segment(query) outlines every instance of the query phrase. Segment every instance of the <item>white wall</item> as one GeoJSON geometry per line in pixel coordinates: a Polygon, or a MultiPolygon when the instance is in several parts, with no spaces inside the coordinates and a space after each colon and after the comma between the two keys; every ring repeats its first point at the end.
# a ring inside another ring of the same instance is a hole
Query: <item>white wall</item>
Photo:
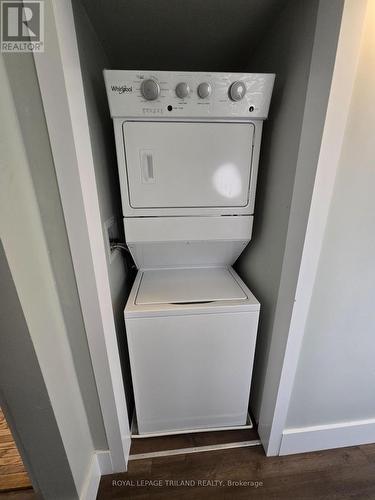
{"type": "Polygon", "coordinates": [[[368,8],[357,73],[344,140],[317,272],[297,371],[287,421],[287,428],[312,426],[373,419],[375,426],[375,399],[374,395],[375,379],[375,310],[374,306],[375,288],[375,199],[374,195],[375,177],[375,143],[374,139],[375,121],[375,1],[370,0],[368,8]]]}

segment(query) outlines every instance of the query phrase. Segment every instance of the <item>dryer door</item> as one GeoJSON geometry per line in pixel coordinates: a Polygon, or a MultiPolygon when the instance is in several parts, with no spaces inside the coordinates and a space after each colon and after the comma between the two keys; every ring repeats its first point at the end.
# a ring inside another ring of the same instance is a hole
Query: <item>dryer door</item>
{"type": "Polygon", "coordinates": [[[250,123],[217,123],[147,122],[125,122],[123,126],[129,201],[130,206],[134,209],[175,209],[194,208],[246,207],[249,203],[250,184],[254,129],[254,125],[250,123]]]}

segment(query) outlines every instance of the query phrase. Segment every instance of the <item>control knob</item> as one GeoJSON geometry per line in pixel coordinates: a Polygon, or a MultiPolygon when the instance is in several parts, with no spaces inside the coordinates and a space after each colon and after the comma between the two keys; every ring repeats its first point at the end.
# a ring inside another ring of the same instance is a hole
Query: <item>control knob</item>
{"type": "Polygon", "coordinates": [[[185,82],[181,82],[176,86],[175,91],[176,95],[180,98],[183,99],[187,97],[189,95],[190,91],[189,85],[185,82]]]}
{"type": "Polygon", "coordinates": [[[146,79],[148,80],[143,80],[141,84],[141,93],[143,97],[147,100],[152,101],[150,100],[155,100],[159,97],[160,93],[160,87],[158,83],[154,80],[152,79],[146,79]]]}
{"type": "Polygon", "coordinates": [[[200,83],[197,90],[198,96],[203,99],[209,97],[211,93],[211,87],[209,83],[205,82],[201,83],[200,83]]]}
{"type": "Polygon", "coordinates": [[[231,85],[229,89],[229,96],[232,101],[238,101],[242,100],[246,93],[246,86],[243,82],[239,81],[234,81],[231,85]]]}

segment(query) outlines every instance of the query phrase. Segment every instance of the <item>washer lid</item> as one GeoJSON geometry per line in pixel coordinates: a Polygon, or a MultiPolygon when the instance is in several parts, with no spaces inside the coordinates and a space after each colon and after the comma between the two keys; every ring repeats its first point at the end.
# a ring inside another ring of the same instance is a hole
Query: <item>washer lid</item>
{"type": "Polygon", "coordinates": [[[248,297],[227,268],[194,268],[192,269],[171,269],[147,270],[143,274],[136,298],[135,303],[139,305],[156,304],[180,304],[219,301],[231,301],[246,300],[248,297]]]}

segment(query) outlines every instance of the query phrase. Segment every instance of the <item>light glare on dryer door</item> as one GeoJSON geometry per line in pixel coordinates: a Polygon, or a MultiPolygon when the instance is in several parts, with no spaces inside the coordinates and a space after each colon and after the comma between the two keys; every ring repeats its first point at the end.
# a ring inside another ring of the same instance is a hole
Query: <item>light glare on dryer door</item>
{"type": "Polygon", "coordinates": [[[213,177],[214,186],[218,193],[224,197],[229,199],[238,197],[237,196],[241,193],[242,187],[241,175],[238,168],[235,164],[231,163],[227,163],[220,166],[216,171],[213,177]]]}

